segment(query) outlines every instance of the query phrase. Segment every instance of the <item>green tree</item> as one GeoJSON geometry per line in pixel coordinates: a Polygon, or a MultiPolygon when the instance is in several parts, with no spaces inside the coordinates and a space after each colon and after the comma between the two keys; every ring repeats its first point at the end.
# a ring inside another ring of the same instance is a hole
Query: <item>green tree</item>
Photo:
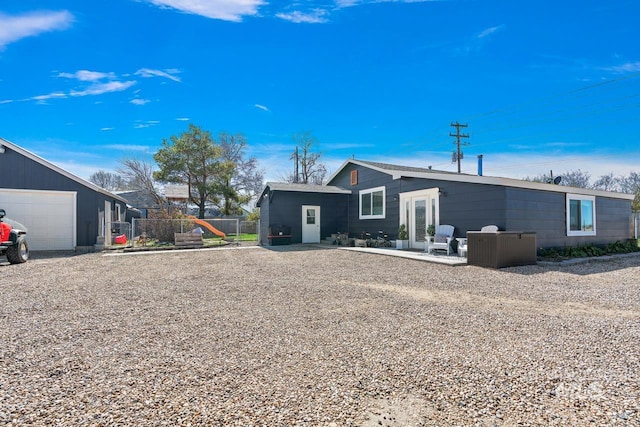
{"type": "Polygon", "coordinates": [[[620,178],[620,188],[622,192],[630,194],[635,194],[635,198],[632,204],[633,211],[640,211],[640,173],[632,172],[626,177],[620,178]]]}
{"type": "Polygon", "coordinates": [[[246,220],[249,221],[258,221],[260,218],[260,209],[258,208],[254,208],[253,211],[246,216],[246,220]]]}
{"type": "Polygon", "coordinates": [[[189,129],[178,136],[171,136],[168,140],[164,138],[161,148],[155,153],[154,158],[160,169],[153,174],[154,179],[162,182],[187,184],[189,188],[189,201],[198,206],[199,218],[204,218],[206,204],[210,202],[217,205],[219,201],[219,179],[225,167],[221,158],[222,150],[211,136],[210,132],[202,130],[200,127],[190,124],[189,129]]]}

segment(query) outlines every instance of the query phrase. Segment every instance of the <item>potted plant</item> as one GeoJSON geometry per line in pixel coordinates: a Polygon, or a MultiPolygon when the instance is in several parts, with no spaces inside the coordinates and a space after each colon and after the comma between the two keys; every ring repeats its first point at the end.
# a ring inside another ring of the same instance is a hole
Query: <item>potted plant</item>
{"type": "Polygon", "coordinates": [[[399,228],[397,237],[396,242],[396,248],[399,249],[406,249],[409,247],[409,243],[408,239],[409,239],[408,233],[405,225],[401,224],[399,228]]]}
{"type": "Polygon", "coordinates": [[[435,233],[435,225],[433,224],[431,224],[427,226],[426,230],[426,234],[431,237],[433,237],[435,233]]]}

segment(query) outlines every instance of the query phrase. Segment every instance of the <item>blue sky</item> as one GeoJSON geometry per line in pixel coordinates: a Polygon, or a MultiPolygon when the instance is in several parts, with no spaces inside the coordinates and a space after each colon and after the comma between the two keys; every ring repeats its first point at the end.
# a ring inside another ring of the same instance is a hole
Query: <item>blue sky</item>
{"type": "Polygon", "coordinates": [[[640,24],[640,3],[634,0],[528,1],[456,0],[445,1],[321,0],[290,2],[262,0],[24,0],[0,2],[0,135],[83,178],[100,169],[113,171],[123,157],[150,160],[164,138],[183,132],[191,122],[212,132],[244,133],[249,143],[249,154],[257,156],[268,180],[277,180],[292,169],[293,134],[311,130],[330,172],[350,157],[455,171],[451,122],[468,123],[463,172],[476,173],[476,155],[484,154],[484,175],[519,177],[581,169],[596,177],[611,172],[622,176],[640,170],[640,24]]]}

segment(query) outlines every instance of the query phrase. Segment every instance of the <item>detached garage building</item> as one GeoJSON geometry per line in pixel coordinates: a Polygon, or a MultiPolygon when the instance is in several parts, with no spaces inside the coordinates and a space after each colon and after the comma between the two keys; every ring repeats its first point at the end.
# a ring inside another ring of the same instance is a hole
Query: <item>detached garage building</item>
{"type": "Polygon", "coordinates": [[[111,223],[117,221],[124,221],[126,213],[126,200],[74,175],[26,150],[0,137],[0,207],[7,212],[7,217],[20,222],[28,228],[27,240],[31,250],[77,250],[86,251],[93,250],[96,245],[109,245],[111,238],[111,223]]]}

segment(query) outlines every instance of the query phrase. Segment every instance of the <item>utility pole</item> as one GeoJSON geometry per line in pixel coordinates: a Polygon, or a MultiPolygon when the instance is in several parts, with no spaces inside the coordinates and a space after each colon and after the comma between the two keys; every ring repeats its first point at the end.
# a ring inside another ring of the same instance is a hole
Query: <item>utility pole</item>
{"type": "Polygon", "coordinates": [[[293,181],[294,183],[298,183],[299,179],[299,158],[298,147],[296,146],[295,150],[291,157],[290,156],[290,160],[294,160],[294,164],[293,181]]]}
{"type": "Polygon", "coordinates": [[[461,173],[461,160],[463,157],[463,153],[461,150],[461,145],[466,145],[470,144],[467,142],[461,142],[461,138],[469,138],[468,134],[460,134],[460,128],[464,128],[468,127],[468,124],[461,124],[457,122],[452,122],[451,126],[456,128],[456,133],[454,134],[450,133],[450,136],[457,138],[455,143],[457,146],[457,151],[453,153],[452,162],[457,162],[458,169],[458,173],[461,173]]]}

